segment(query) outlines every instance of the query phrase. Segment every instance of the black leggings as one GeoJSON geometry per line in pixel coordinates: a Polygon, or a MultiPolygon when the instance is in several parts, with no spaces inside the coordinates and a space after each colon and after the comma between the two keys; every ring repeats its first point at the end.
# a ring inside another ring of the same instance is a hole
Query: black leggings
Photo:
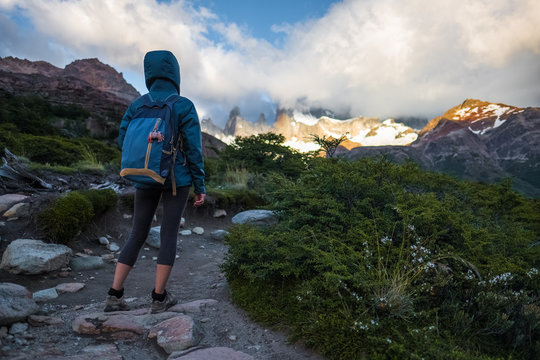
{"type": "Polygon", "coordinates": [[[140,250],[145,242],[150,230],[154,215],[160,199],[162,199],[163,209],[163,217],[161,225],[160,234],[161,245],[159,250],[157,263],[161,265],[173,266],[176,255],[176,249],[178,232],[180,221],[188,199],[190,186],[176,188],[178,193],[174,197],[171,190],[155,189],[136,189],[135,196],[133,222],[131,232],[121,251],[118,262],[132,267],[136,261],[140,250]]]}

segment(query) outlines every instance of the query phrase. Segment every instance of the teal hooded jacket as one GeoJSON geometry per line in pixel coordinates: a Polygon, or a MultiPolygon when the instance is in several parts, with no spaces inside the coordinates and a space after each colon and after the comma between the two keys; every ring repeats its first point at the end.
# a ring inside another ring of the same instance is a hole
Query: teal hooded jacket
{"type": "MultiPolygon", "coordinates": [[[[202,137],[199,119],[194,104],[184,96],[174,103],[173,111],[179,125],[179,132],[183,140],[183,151],[178,152],[174,168],[176,185],[177,187],[193,185],[196,194],[206,194],[205,183],[204,162],[202,152],[202,137]]],[[[146,54],[144,60],[144,69],[146,85],[153,100],[165,100],[171,95],[178,95],[180,91],[180,67],[174,55],[168,51],[151,51],[146,54]]],[[[121,121],[118,140],[119,147],[122,148],[127,128],[136,110],[141,105],[141,98],[137,98],[128,108],[121,121]]],[[[146,188],[150,186],[137,183],[133,185],[138,188],[146,188]]],[[[171,187],[170,179],[162,187],[171,187]]]]}

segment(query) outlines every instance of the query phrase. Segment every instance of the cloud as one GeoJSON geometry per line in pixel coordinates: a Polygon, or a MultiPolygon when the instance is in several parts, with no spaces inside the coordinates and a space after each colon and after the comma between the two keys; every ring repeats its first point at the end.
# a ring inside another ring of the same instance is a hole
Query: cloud
{"type": "MultiPolygon", "coordinates": [[[[57,62],[60,57],[67,63],[77,58],[96,57],[120,70],[142,75],[142,57],[146,51],[161,48],[171,49],[181,62],[183,93],[195,101],[201,113],[223,122],[233,105],[249,102],[253,109],[262,94],[287,107],[299,103],[329,108],[337,111],[350,110],[352,114],[369,116],[438,115],[469,97],[521,106],[540,106],[540,88],[537,84],[540,72],[540,33],[535,17],[540,11],[540,2],[533,0],[409,0],[348,0],[332,5],[324,17],[302,23],[273,25],[272,30],[284,33],[285,37],[280,47],[249,35],[249,31],[233,23],[224,22],[207,8],[196,7],[187,1],[158,2],[151,0],[83,0],[75,1],[47,0],[18,1],[0,0],[1,55],[38,58],[37,49],[42,52],[42,59],[57,62]],[[21,25],[21,18],[30,25],[32,32],[21,25]]],[[[261,108],[269,106],[261,100],[261,108]]]]}

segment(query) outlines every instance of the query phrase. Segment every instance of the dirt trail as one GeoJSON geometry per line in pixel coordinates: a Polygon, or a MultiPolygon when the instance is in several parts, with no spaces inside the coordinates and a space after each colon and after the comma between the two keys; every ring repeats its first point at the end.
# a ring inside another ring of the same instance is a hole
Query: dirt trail
{"type": "MultiPolygon", "coordinates": [[[[231,216],[218,219],[208,215],[204,209],[199,210],[187,209],[185,229],[201,226],[205,232],[201,235],[179,236],[177,258],[167,288],[178,296],[181,303],[204,299],[216,299],[218,303],[203,309],[200,313],[190,314],[204,334],[200,347],[228,347],[251,355],[256,359],[314,359],[318,360],[323,358],[299,344],[290,344],[284,334],[263,327],[251,321],[244,311],[232,304],[228,284],[219,267],[228,251],[226,245],[222,242],[211,238],[210,233],[218,229],[227,229],[231,224],[231,216]]],[[[54,274],[31,276],[12,275],[0,269],[0,281],[17,283],[26,287],[32,292],[52,287],[64,282],[85,282],[87,286],[78,292],[62,294],[58,298],[41,304],[40,314],[62,318],[64,324],[60,326],[29,327],[21,344],[4,340],[1,347],[0,358],[20,359],[47,358],[62,359],[79,353],[86,346],[113,343],[118,349],[118,353],[126,360],[166,359],[168,355],[152,340],[141,336],[134,340],[103,341],[91,336],[82,336],[71,330],[71,323],[77,316],[102,310],[106,294],[112,281],[115,264],[107,263],[104,267],[97,270],[73,272],[67,277],[61,277],[54,274]]],[[[155,261],[151,258],[157,256],[157,248],[142,249],[136,265],[125,284],[125,297],[131,300],[131,308],[148,308],[150,303],[150,292],[153,288],[155,261]]],[[[102,219],[71,245],[75,253],[89,248],[95,256],[110,252],[96,241],[99,236],[111,235],[121,247],[130,227],[130,219],[124,219],[122,211],[117,209],[102,219]]]]}

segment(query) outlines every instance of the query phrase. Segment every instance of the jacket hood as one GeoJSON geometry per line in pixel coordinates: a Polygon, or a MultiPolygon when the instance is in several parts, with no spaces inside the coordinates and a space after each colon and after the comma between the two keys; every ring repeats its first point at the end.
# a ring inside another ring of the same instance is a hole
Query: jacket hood
{"type": "Polygon", "coordinates": [[[175,86],[179,94],[180,92],[180,68],[177,59],[170,51],[162,50],[155,51],[151,51],[146,54],[144,58],[144,69],[146,85],[149,91],[154,81],[158,79],[164,79],[172,82],[175,86]]]}

